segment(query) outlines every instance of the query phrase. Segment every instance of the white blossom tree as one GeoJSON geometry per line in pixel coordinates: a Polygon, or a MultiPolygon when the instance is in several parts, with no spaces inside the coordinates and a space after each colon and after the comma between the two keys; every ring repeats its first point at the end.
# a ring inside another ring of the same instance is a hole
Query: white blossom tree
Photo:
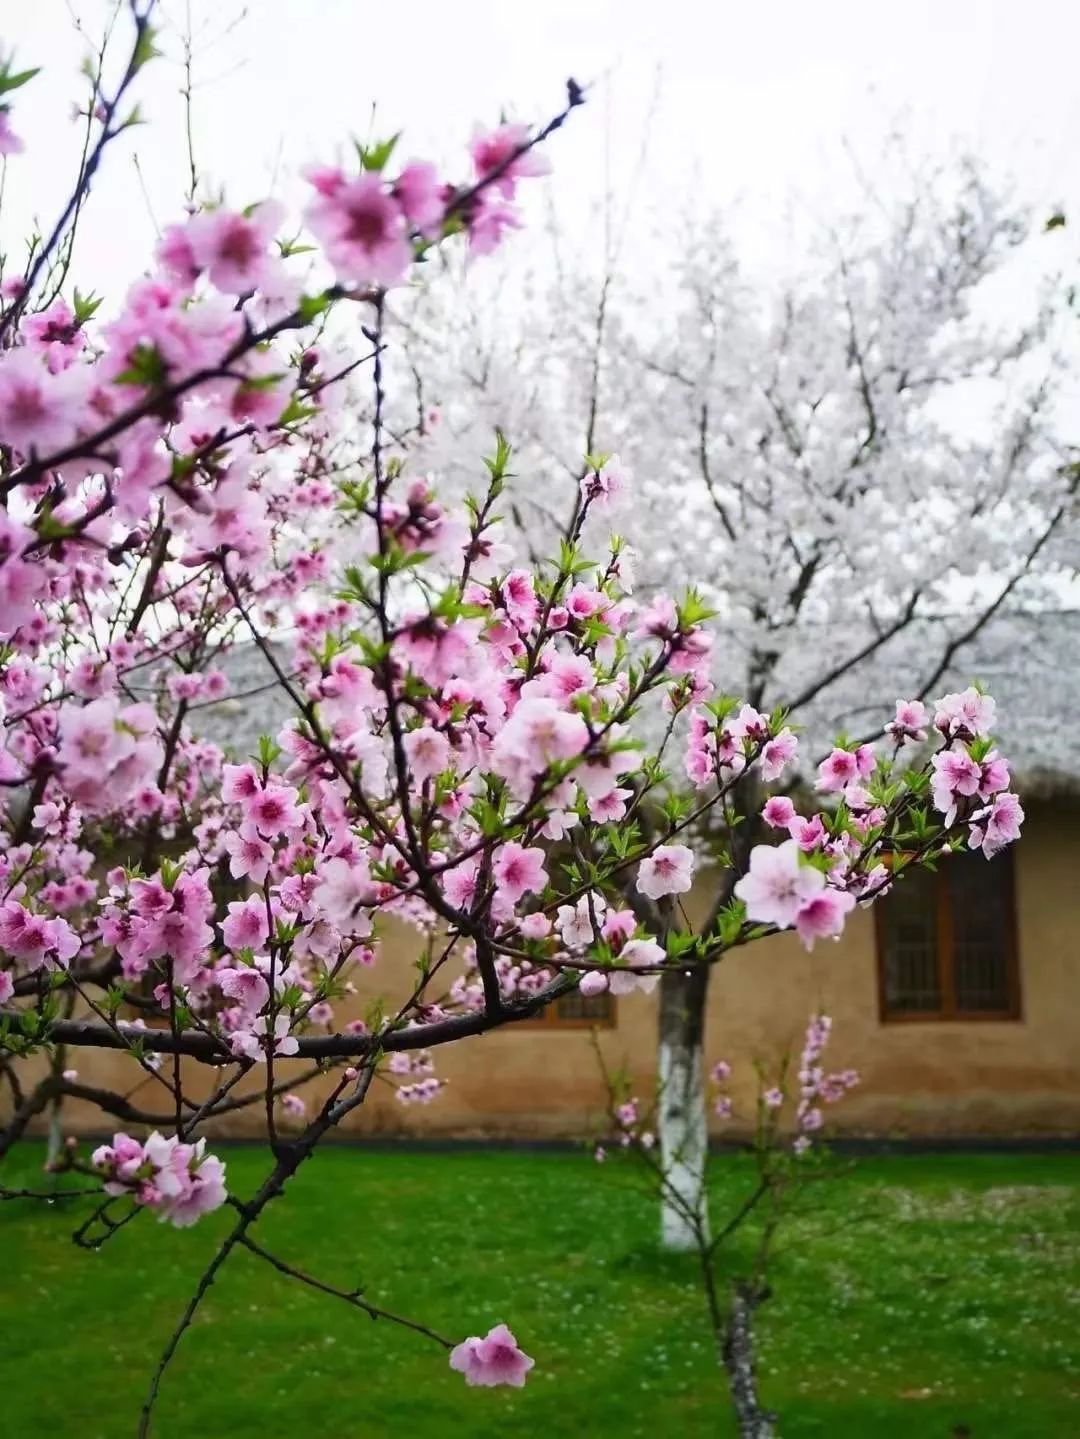
{"type": "MultiPolygon", "coordinates": [[[[880,183],[853,216],[819,230],[778,282],[755,284],[747,277],[721,215],[702,215],[632,265],[610,226],[599,271],[564,261],[562,237],[553,233],[553,266],[539,264],[523,286],[466,271],[438,278],[397,305],[415,405],[398,414],[398,434],[443,476],[464,475],[479,438],[498,425],[518,441],[519,494],[507,540],[534,555],[568,524],[581,476],[580,453],[617,453],[629,476],[619,524],[632,549],[639,590],[663,589],[676,577],[694,584],[719,616],[715,674],[761,709],[783,702],[806,731],[805,761],[837,726],[857,733],[881,718],[869,677],[924,698],[946,677],[966,677],[976,637],[996,615],[1060,601],[1073,575],[1077,478],[1061,433],[1059,397],[1064,374],[1056,285],[1044,280],[1019,320],[1001,321],[995,294],[1034,247],[1053,244],[973,160],[920,170],[892,151],[882,158],[880,183]]],[[[707,971],[663,976],[659,1042],[660,1130],[668,1187],[701,1208],[706,1127],[701,1064],[707,971]]],[[[664,1241],[677,1248],[691,1243],[684,1211],[668,1202],[663,1213],[664,1241]]],[[[737,853],[714,898],[717,911],[727,902],[742,861],[737,853]]],[[[745,854],[754,835],[740,832],[733,847],[745,854]]]]}

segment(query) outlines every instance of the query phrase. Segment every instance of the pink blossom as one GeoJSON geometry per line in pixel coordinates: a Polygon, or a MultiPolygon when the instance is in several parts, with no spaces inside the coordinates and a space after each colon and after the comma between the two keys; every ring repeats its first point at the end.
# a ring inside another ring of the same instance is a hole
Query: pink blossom
{"type": "Polygon", "coordinates": [[[226,945],[233,951],[261,948],[269,936],[269,932],[266,905],[262,896],[254,895],[243,901],[229,903],[227,916],[222,924],[222,933],[226,945]]]}
{"type": "Polygon", "coordinates": [[[688,847],[683,845],[661,845],[640,862],[636,883],[637,890],[654,900],[668,895],[687,892],[691,889],[694,865],[694,854],[688,847]]]}
{"type": "Polygon", "coordinates": [[[925,740],[929,721],[929,715],[924,704],[919,700],[896,700],[895,717],[884,729],[899,743],[908,740],[919,743],[925,740]]]}
{"type": "Polygon", "coordinates": [[[478,872],[477,861],[465,861],[454,865],[446,870],[442,878],[443,891],[449,903],[460,909],[469,909],[475,896],[478,872]]]}
{"type": "Polygon", "coordinates": [[[365,862],[353,864],[342,858],[332,858],[322,864],[318,872],[320,883],[314,897],[326,918],[342,932],[364,936],[371,933],[371,916],[363,911],[375,903],[378,896],[365,862]]]}
{"type": "Polygon", "coordinates": [[[609,984],[609,976],[604,972],[597,970],[591,970],[583,973],[579,982],[579,993],[584,997],[592,997],[607,992],[609,984]]]}
{"type": "Polygon", "coordinates": [[[230,856],[230,874],[237,879],[247,877],[255,884],[261,884],[265,881],[273,855],[273,848],[262,839],[252,824],[242,824],[239,830],[226,833],[222,841],[223,847],[230,856]]]}
{"type": "Polygon", "coordinates": [[[209,279],[219,289],[231,294],[243,295],[260,288],[273,272],[268,247],[284,217],[284,208],[275,201],[266,201],[243,214],[222,209],[203,212],[192,219],[187,228],[191,254],[197,267],[207,270],[209,279]]]}
{"type": "Polygon", "coordinates": [[[961,693],[949,694],[938,700],[935,707],[934,726],[949,738],[956,737],[966,738],[983,737],[989,735],[995,720],[996,705],[992,698],[973,688],[969,688],[961,693]]]}
{"type": "Polygon", "coordinates": [[[1019,838],[1021,825],[1025,817],[1023,809],[1017,796],[1009,791],[997,795],[989,806],[977,811],[972,818],[969,842],[972,848],[980,848],[989,859],[1005,846],[1019,838]]]}
{"type": "Polygon", "coordinates": [[[512,779],[521,775],[531,779],[553,763],[575,757],[585,749],[590,738],[582,716],[565,712],[549,698],[522,699],[497,737],[492,750],[492,766],[496,772],[512,779]]]}
{"type": "Polygon", "coordinates": [[[518,123],[505,123],[490,131],[478,131],[471,140],[470,149],[478,178],[482,180],[494,177],[494,186],[505,199],[510,200],[514,198],[519,179],[540,176],[550,172],[550,162],[536,148],[525,149],[529,141],[528,126],[518,123]]]}
{"type": "Polygon", "coordinates": [[[789,728],[784,728],[773,738],[767,741],[762,750],[760,765],[762,778],[767,783],[771,783],[780,777],[783,771],[795,758],[798,748],[798,739],[789,728]]]}
{"type": "Polygon", "coordinates": [[[429,726],[409,731],[404,737],[403,741],[411,772],[415,780],[421,784],[443,772],[448,767],[450,744],[446,736],[429,726]]]}
{"type": "Polygon", "coordinates": [[[585,948],[596,941],[594,926],[598,929],[603,923],[607,907],[605,898],[596,892],[580,896],[574,905],[560,905],[557,910],[556,927],[565,946],[572,950],[585,948]]]}
{"type": "Polygon", "coordinates": [[[505,1324],[499,1324],[490,1330],[484,1338],[470,1337],[451,1351],[449,1358],[450,1367],[464,1375],[467,1384],[474,1386],[492,1386],[504,1384],[523,1388],[527,1374],[534,1366],[535,1361],[520,1350],[514,1336],[505,1324]]]}
{"type": "MultiPolygon", "coordinates": [[[[267,1016],[261,1015],[251,1025],[250,1030],[238,1030],[230,1036],[230,1046],[234,1055],[239,1058],[245,1058],[258,1062],[265,1062],[267,1055],[268,1031],[267,1016]]],[[[298,1040],[289,1033],[291,1022],[288,1013],[279,1013],[275,1016],[272,1037],[272,1048],[275,1056],[287,1057],[296,1053],[298,1049],[298,1040]]]]}
{"type": "Polygon", "coordinates": [[[260,836],[267,839],[292,832],[300,827],[301,821],[295,806],[296,791],[289,787],[275,785],[258,791],[244,803],[245,821],[251,825],[260,836]]]}
{"type": "Polygon", "coordinates": [[[81,946],[79,938],[65,919],[32,913],[13,899],[0,904],[0,950],[23,962],[32,973],[44,966],[51,969],[65,966],[78,952],[81,946]]]}
{"type": "Polygon", "coordinates": [[[749,870],[734,886],[734,895],[746,904],[747,917],[752,922],[787,928],[794,924],[801,909],[824,890],[826,882],[825,875],[819,870],[801,861],[797,841],[789,840],[778,846],[757,845],[751,850],[749,870]]]}
{"type": "Polygon", "coordinates": [[[412,161],[403,168],[394,183],[392,193],[408,221],[427,235],[436,233],[441,225],[445,211],[444,188],[439,180],[435,167],[428,162],[412,161]]]}
{"type": "Polygon", "coordinates": [[[582,501],[589,504],[596,509],[606,509],[616,500],[630,482],[630,473],[621,463],[618,455],[610,455],[598,470],[589,471],[581,480],[580,485],[582,501]]]}
{"type": "Polygon", "coordinates": [[[266,979],[258,969],[252,966],[244,966],[236,968],[220,968],[214,971],[214,977],[224,995],[234,1000],[250,1013],[256,1013],[265,1005],[269,998],[269,986],[266,979]]]}
{"type": "Polygon", "coordinates": [[[932,757],[931,791],[935,808],[945,815],[947,824],[951,824],[955,816],[958,798],[977,795],[982,778],[981,768],[965,750],[948,749],[939,752],[932,757]]]}
{"type": "Polygon", "coordinates": [[[51,373],[43,357],[26,348],[14,348],[0,354],[0,442],[27,456],[33,451],[45,456],[63,448],[75,437],[81,418],[87,391],[88,371],[82,366],[74,366],[57,374],[51,373]]]}
{"type": "Polygon", "coordinates": [[[5,970],[0,970],[0,1004],[5,1004],[11,999],[14,993],[14,982],[10,973],[5,970]]]}
{"type": "Polygon", "coordinates": [[[810,898],[799,908],[795,921],[796,930],[808,950],[817,939],[838,936],[842,932],[847,915],[855,905],[855,896],[831,887],[827,887],[810,898]]]}
{"type": "Polygon", "coordinates": [[[92,1155],[92,1165],[104,1172],[106,1192],[115,1195],[131,1193],[136,1203],[154,1209],[161,1221],[188,1228],[203,1215],[220,1207],[226,1202],[225,1165],[214,1156],[205,1154],[205,1138],[188,1145],[175,1136],[166,1137],[154,1131],[143,1145],[123,1133],[114,1134],[112,1144],[99,1146],[92,1155]]]}
{"type": "Polygon", "coordinates": [[[827,793],[840,791],[857,778],[859,771],[857,753],[835,747],[831,754],[818,766],[817,790],[827,793]]]}
{"type": "Polygon", "coordinates": [[[634,974],[635,969],[662,964],[666,958],[665,950],[654,941],[648,938],[628,940],[620,953],[620,959],[626,967],[613,969],[608,976],[609,988],[614,995],[628,994],[636,989],[646,992],[653,990],[659,982],[659,974],[634,974]]]}
{"type": "Polygon", "coordinates": [[[20,153],[25,149],[24,143],[11,127],[9,110],[5,107],[0,107],[0,155],[5,156],[20,153]]]}
{"type": "Polygon", "coordinates": [[[305,211],[307,222],[341,281],[357,285],[394,286],[402,280],[412,260],[412,249],[402,208],[377,174],[365,173],[351,180],[343,179],[328,190],[316,182],[318,194],[305,211]]]}
{"type": "Polygon", "coordinates": [[[787,829],[796,815],[793,802],[787,796],[772,796],[766,803],[762,811],[762,817],[767,824],[774,828],[787,829]]]}
{"type": "Polygon", "coordinates": [[[525,893],[542,891],[547,881],[547,874],[544,868],[544,851],[538,847],[526,848],[512,841],[499,847],[495,852],[492,868],[493,877],[503,899],[513,906],[525,893]]]}

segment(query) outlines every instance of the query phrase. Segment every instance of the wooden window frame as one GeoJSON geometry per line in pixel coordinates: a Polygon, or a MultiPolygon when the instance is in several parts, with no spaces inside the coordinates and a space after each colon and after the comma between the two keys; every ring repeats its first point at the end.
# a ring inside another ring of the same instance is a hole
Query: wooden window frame
{"type": "Polygon", "coordinates": [[[608,998],[610,1007],[608,1017],[603,1019],[583,1017],[564,1017],[559,1015],[558,1010],[561,999],[552,1003],[535,1015],[525,1020],[519,1021],[519,1027],[534,1029],[562,1030],[566,1031],[600,1029],[606,1030],[616,1028],[618,1017],[618,1002],[616,997],[609,994],[608,998]]]}
{"type": "Polygon", "coordinates": [[[1011,847],[1003,852],[1002,881],[1005,887],[1003,903],[1007,1006],[1001,1010],[961,1010],[957,1008],[952,905],[948,883],[949,856],[943,859],[934,873],[936,914],[935,950],[940,1007],[937,1011],[898,1010],[889,1008],[886,966],[886,913],[884,901],[874,904],[879,1020],[880,1024],[1017,1022],[1023,1019],[1020,985],[1015,863],[1011,847]]]}

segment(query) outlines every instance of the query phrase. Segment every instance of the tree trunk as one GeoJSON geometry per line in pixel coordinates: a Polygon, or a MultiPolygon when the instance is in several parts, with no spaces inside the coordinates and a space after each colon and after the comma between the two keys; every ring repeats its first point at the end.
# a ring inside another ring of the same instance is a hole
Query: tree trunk
{"type": "Polygon", "coordinates": [[[733,1292],[727,1337],[723,1347],[723,1362],[728,1374],[730,1391],[739,1426],[740,1439],[777,1439],[776,1416],[761,1407],[758,1395],[753,1346],[752,1318],[755,1307],[760,1300],[747,1286],[737,1284],[733,1292]]]}
{"type": "Polygon", "coordinates": [[[662,975],[660,989],[658,1080],[659,1135],[664,1183],[661,1200],[661,1245],[668,1250],[693,1250],[709,1233],[705,1182],[708,1140],[705,1101],[703,1044],[705,1009],[709,970],[703,966],[688,974],[675,971],[662,975]]]}

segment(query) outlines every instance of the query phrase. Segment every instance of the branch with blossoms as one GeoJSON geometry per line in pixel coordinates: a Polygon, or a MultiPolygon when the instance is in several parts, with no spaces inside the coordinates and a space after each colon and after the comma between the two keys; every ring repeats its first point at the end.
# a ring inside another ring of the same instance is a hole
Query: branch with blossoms
{"type": "MultiPolygon", "coordinates": [[[[826,808],[806,819],[775,795],[761,813],[790,838],[737,859],[732,835],[797,761],[798,739],[779,709],[768,716],[713,689],[708,609],[696,593],[636,600],[626,547],[596,537],[610,503],[633,479],[613,455],[585,456],[572,516],[557,554],[529,568],[514,566],[499,538],[515,455],[501,434],[461,512],[443,504],[435,477],[413,474],[387,442],[386,300],[438,246],[464,239],[479,257],[520,224],[518,188],[548,169],[539,148],[583,100],[571,81],[565,107],[539,131],[509,123],[473,137],[471,179],[449,184],[425,161],[396,164],[396,141],[359,147],[356,169],[310,169],[309,246],[278,240],[285,215],[274,203],[204,209],[164,231],[153,270],[99,323],[103,302],[60,298],[35,312],[33,266],[6,298],[7,349],[0,353],[0,826],[0,1073],[13,1103],[0,1154],[49,1106],[74,1096],[149,1136],[120,1132],[85,1159],[67,1145],[61,1166],[99,1176],[107,1197],[78,1233],[96,1246],[148,1211],[181,1228],[229,1202],[237,1217],[190,1297],[150,1383],[139,1430],[149,1433],[164,1373],[211,1284],[236,1248],[378,1317],[348,1289],[283,1262],[250,1234],[302,1164],[385,1082],[405,1106],[437,1099],[439,1048],[535,1016],[566,993],[649,991],[662,973],[714,965],[730,948],[793,927],[807,944],[838,934],[854,905],[869,903],[911,863],[931,863],[961,842],[991,850],[1015,835],[1020,813],[989,735],[993,702],[975,692],[944,698],[932,720],[940,747],[925,764],[907,761],[930,727],[918,704],[900,712],[887,749],[840,745],[819,775],[826,808]],[[230,659],[240,653],[263,669],[249,694],[290,715],[249,754],[229,755],[199,735],[199,713],[228,696],[230,659]],[[206,1127],[242,1106],[260,1107],[272,1166],[250,1199],[228,1193],[225,1165],[206,1149],[206,1127]],[[385,920],[413,927],[418,970],[360,1018],[338,1019],[362,971],[378,967],[385,920]],[[698,933],[680,913],[713,820],[728,837],[711,856],[735,875],[732,900],[698,933]],[[78,1080],[68,1052],[119,1051],[154,1102],[78,1080]],[[350,394],[361,367],[371,378],[369,418],[355,425],[350,394]],[[325,1075],[325,1096],[308,1109],[297,1059],[325,1075]],[[682,742],[693,797],[668,769],[668,750],[682,742]],[[24,1089],[20,1066],[44,1053],[50,1074],[24,1089]]],[[[450,1363],[471,1384],[521,1384],[532,1365],[504,1324],[454,1346],[416,1320],[397,1320],[450,1348],[450,1363]]],[[[153,37],[138,23],[132,56],[137,75],[153,37]]]]}
{"type": "MultiPolygon", "coordinates": [[[[860,1080],[854,1071],[827,1072],[822,1062],[832,1028],[831,1018],[821,1014],[810,1017],[794,1074],[789,1056],[784,1056],[771,1076],[763,1065],[756,1065],[757,1091],[752,1115],[741,1117],[752,1133],[747,1145],[753,1168],[753,1181],[713,1233],[705,1212],[704,1195],[696,1206],[671,1178],[657,1151],[655,1118],[662,1094],[655,1107],[641,1103],[627,1074],[609,1071],[598,1045],[594,1045],[608,1095],[607,1134],[592,1145],[595,1162],[609,1165],[624,1155],[644,1177],[645,1193],[677,1208],[692,1238],[711,1332],[742,1439],[773,1439],[777,1417],[763,1407],[755,1365],[752,1323],[756,1309],[770,1297],[768,1266],[778,1237],[808,1188],[836,1173],[822,1140],[825,1108],[841,1100],[860,1080]],[[742,1231],[756,1228],[750,1256],[732,1254],[732,1243],[742,1231]]],[[[727,1089],[733,1070],[724,1060],[715,1062],[710,1073],[713,1113],[725,1123],[738,1117],[727,1089]]]]}

